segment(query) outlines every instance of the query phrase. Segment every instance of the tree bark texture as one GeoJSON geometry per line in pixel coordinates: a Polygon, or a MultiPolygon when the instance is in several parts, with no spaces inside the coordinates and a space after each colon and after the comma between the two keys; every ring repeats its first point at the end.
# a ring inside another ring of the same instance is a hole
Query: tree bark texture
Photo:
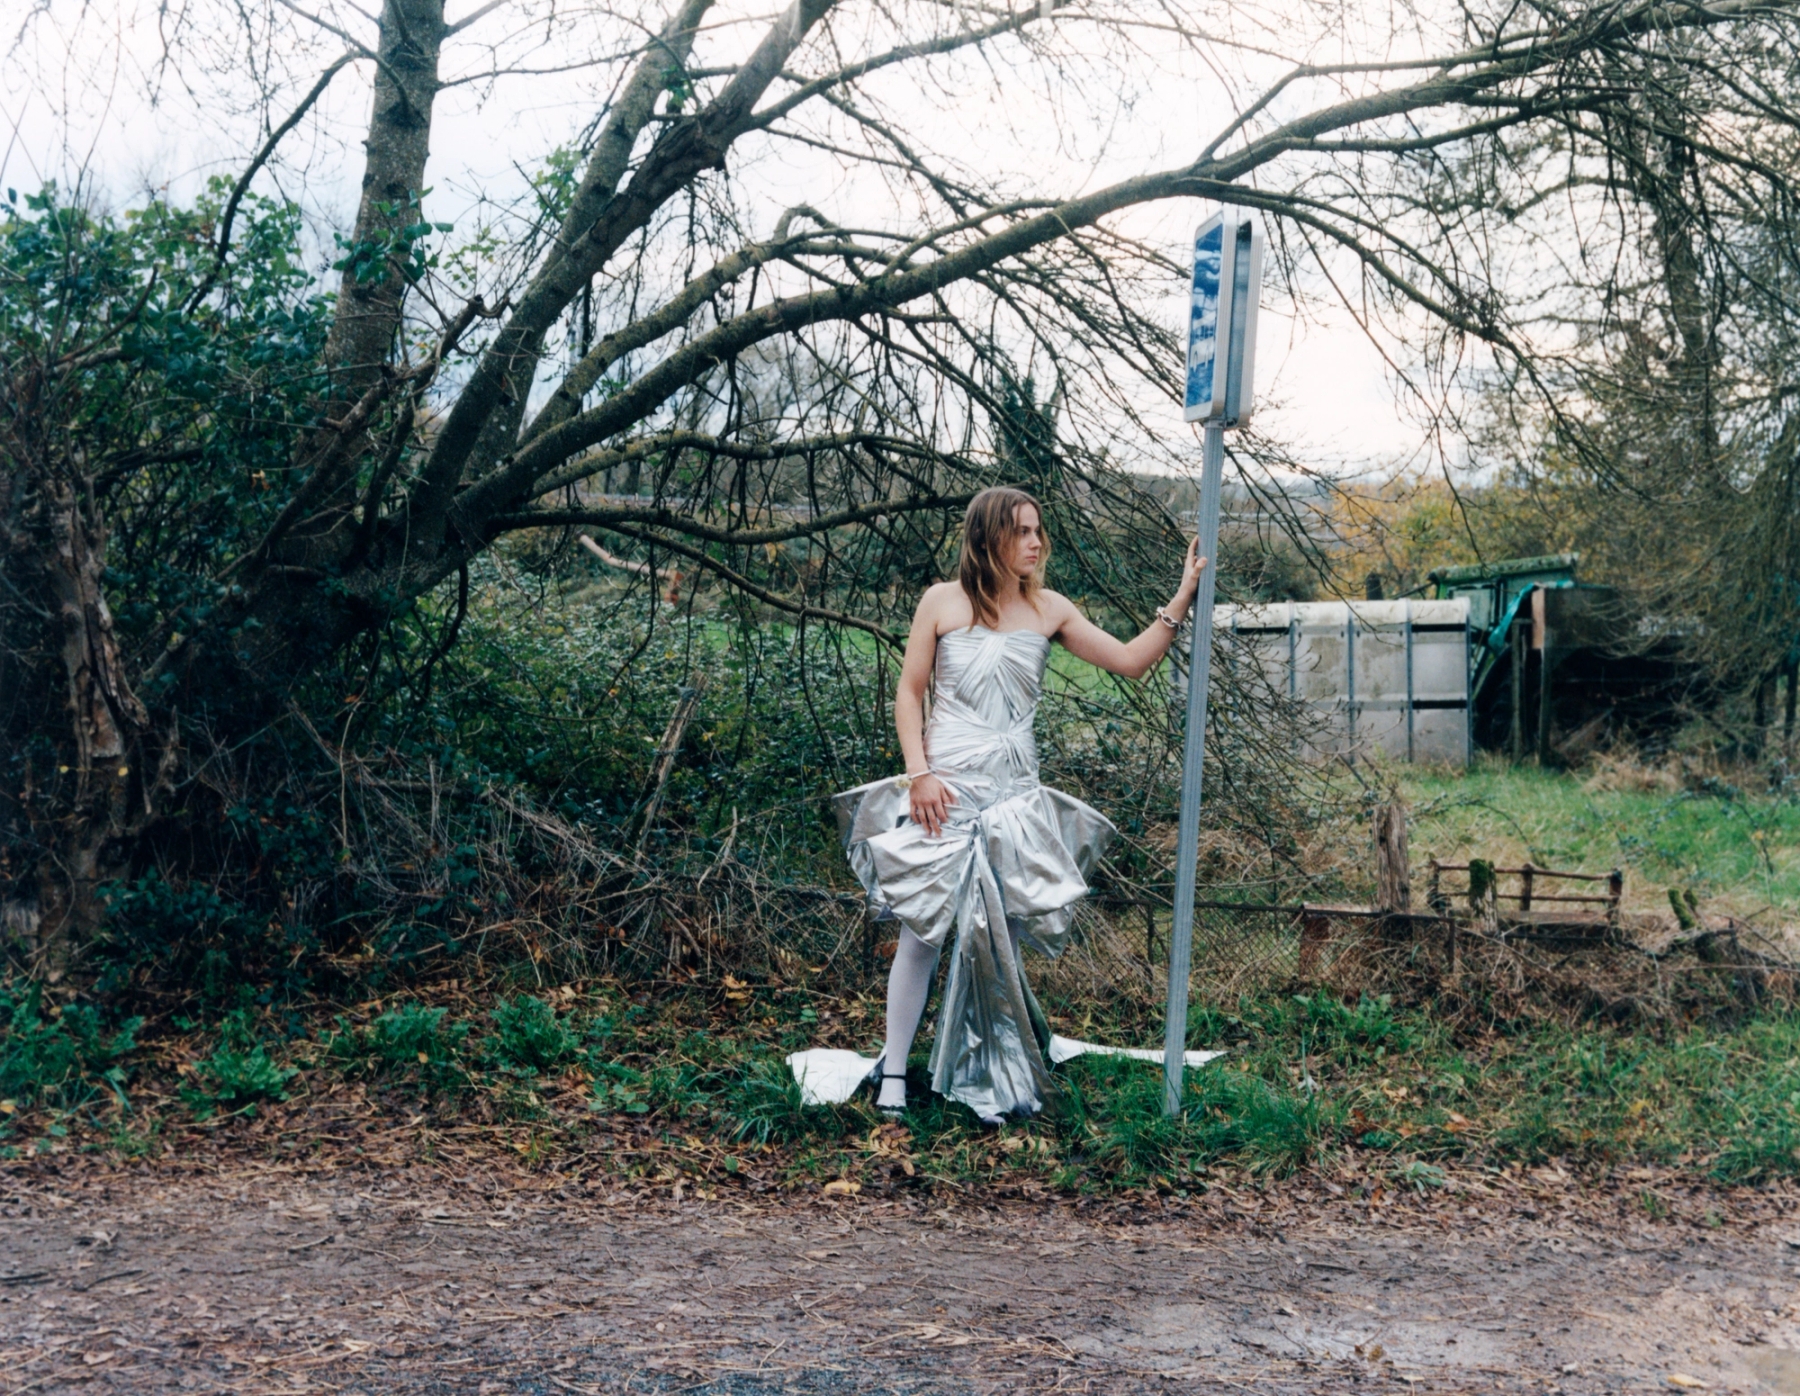
{"type": "Polygon", "coordinates": [[[1397,796],[1375,807],[1372,820],[1376,863],[1376,908],[1386,912],[1410,912],[1412,904],[1407,815],[1406,805],[1397,796]]]}
{"type": "Polygon", "coordinates": [[[149,729],[149,718],[126,676],[104,587],[106,531],[93,502],[92,482],[79,471],[79,455],[50,450],[34,430],[35,385],[15,383],[0,496],[0,560],[7,584],[4,731],[7,747],[4,791],[0,791],[0,851],[12,890],[6,920],[35,927],[34,953],[52,979],[62,976],[104,917],[98,893],[101,882],[117,873],[120,843],[142,825],[137,813],[151,807],[140,758],[149,729]],[[33,888],[36,906],[21,907],[20,890],[33,888]]]}
{"type": "Polygon", "coordinates": [[[407,227],[423,221],[420,203],[430,145],[433,104],[439,88],[439,55],[444,32],[444,0],[385,0],[381,13],[379,45],[359,209],[325,356],[334,381],[326,416],[336,420],[375,383],[391,354],[408,283],[385,257],[373,267],[356,255],[358,248],[391,252],[392,243],[407,227]]]}

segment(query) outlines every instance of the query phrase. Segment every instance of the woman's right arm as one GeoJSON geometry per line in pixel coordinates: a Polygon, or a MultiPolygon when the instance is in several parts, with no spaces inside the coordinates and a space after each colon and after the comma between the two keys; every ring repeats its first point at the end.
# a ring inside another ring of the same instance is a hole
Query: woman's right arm
{"type": "Polygon", "coordinates": [[[944,783],[930,773],[923,740],[925,696],[935,662],[939,601],[938,588],[933,587],[922,597],[912,622],[894,702],[896,729],[905,761],[905,772],[913,778],[910,790],[912,819],[934,836],[939,834],[953,798],[944,783]]]}

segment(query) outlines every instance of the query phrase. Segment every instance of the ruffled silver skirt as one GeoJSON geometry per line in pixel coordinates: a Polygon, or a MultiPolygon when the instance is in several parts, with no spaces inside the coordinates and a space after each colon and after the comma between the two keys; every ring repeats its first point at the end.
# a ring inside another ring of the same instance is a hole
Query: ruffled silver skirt
{"type": "Polygon", "coordinates": [[[980,771],[939,771],[956,800],[941,833],[934,837],[910,818],[910,783],[896,776],[840,793],[833,802],[846,855],[878,919],[895,921],[934,948],[951,942],[950,964],[930,1062],[933,1088],[987,1117],[1039,1110],[1049,1089],[1050,1028],[1021,971],[1018,947],[1025,944],[1052,958],[1066,948],[1077,902],[1088,889],[1087,879],[1117,831],[1110,821],[1085,803],[1034,781],[1003,780],[980,771]]]}

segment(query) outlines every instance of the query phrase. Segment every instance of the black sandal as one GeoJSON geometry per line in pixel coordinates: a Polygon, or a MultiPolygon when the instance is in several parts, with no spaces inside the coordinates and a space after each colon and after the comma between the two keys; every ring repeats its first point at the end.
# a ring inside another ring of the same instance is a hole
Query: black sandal
{"type": "MultiPolygon", "coordinates": [[[[879,1112],[890,1121],[898,1122],[902,1119],[906,1108],[904,1104],[893,1106],[883,1106],[878,1103],[877,1108],[879,1112]]],[[[906,1073],[889,1073],[883,1072],[880,1079],[884,1081],[890,1079],[898,1079],[905,1081],[906,1073]]]]}

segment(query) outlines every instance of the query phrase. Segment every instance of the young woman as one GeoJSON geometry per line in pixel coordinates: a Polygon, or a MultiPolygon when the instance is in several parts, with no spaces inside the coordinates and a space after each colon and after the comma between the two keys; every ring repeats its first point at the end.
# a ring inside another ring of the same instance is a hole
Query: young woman
{"type": "Polygon", "coordinates": [[[1064,947],[1086,879],[1115,831],[1107,818],[1067,794],[1042,786],[1032,723],[1052,642],[1112,674],[1141,678],[1164,657],[1192,603],[1204,563],[1190,543],[1177,592],[1142,635],[1123,643],[1087,620],[1071,601],[1041,586],[1050,546],[1036,501],[1016,488],[983,490],[967,507],[958,581],[929,587],[913,618],[894,712],[907,774],[847,791],[834,800],[848,856],[879,917],[902,924],[888,989],[886,1047],[878,1065],[880,1108],[896,1115],[906,1103],[905,1067],[941,948],[953,939],[952,957],[930,1064],[932,1086],[990,1122],[1039,1109],[1048,1088],[1048,1026],[1020,970],[1022,943],[1053,957],[1064,947]]]}

